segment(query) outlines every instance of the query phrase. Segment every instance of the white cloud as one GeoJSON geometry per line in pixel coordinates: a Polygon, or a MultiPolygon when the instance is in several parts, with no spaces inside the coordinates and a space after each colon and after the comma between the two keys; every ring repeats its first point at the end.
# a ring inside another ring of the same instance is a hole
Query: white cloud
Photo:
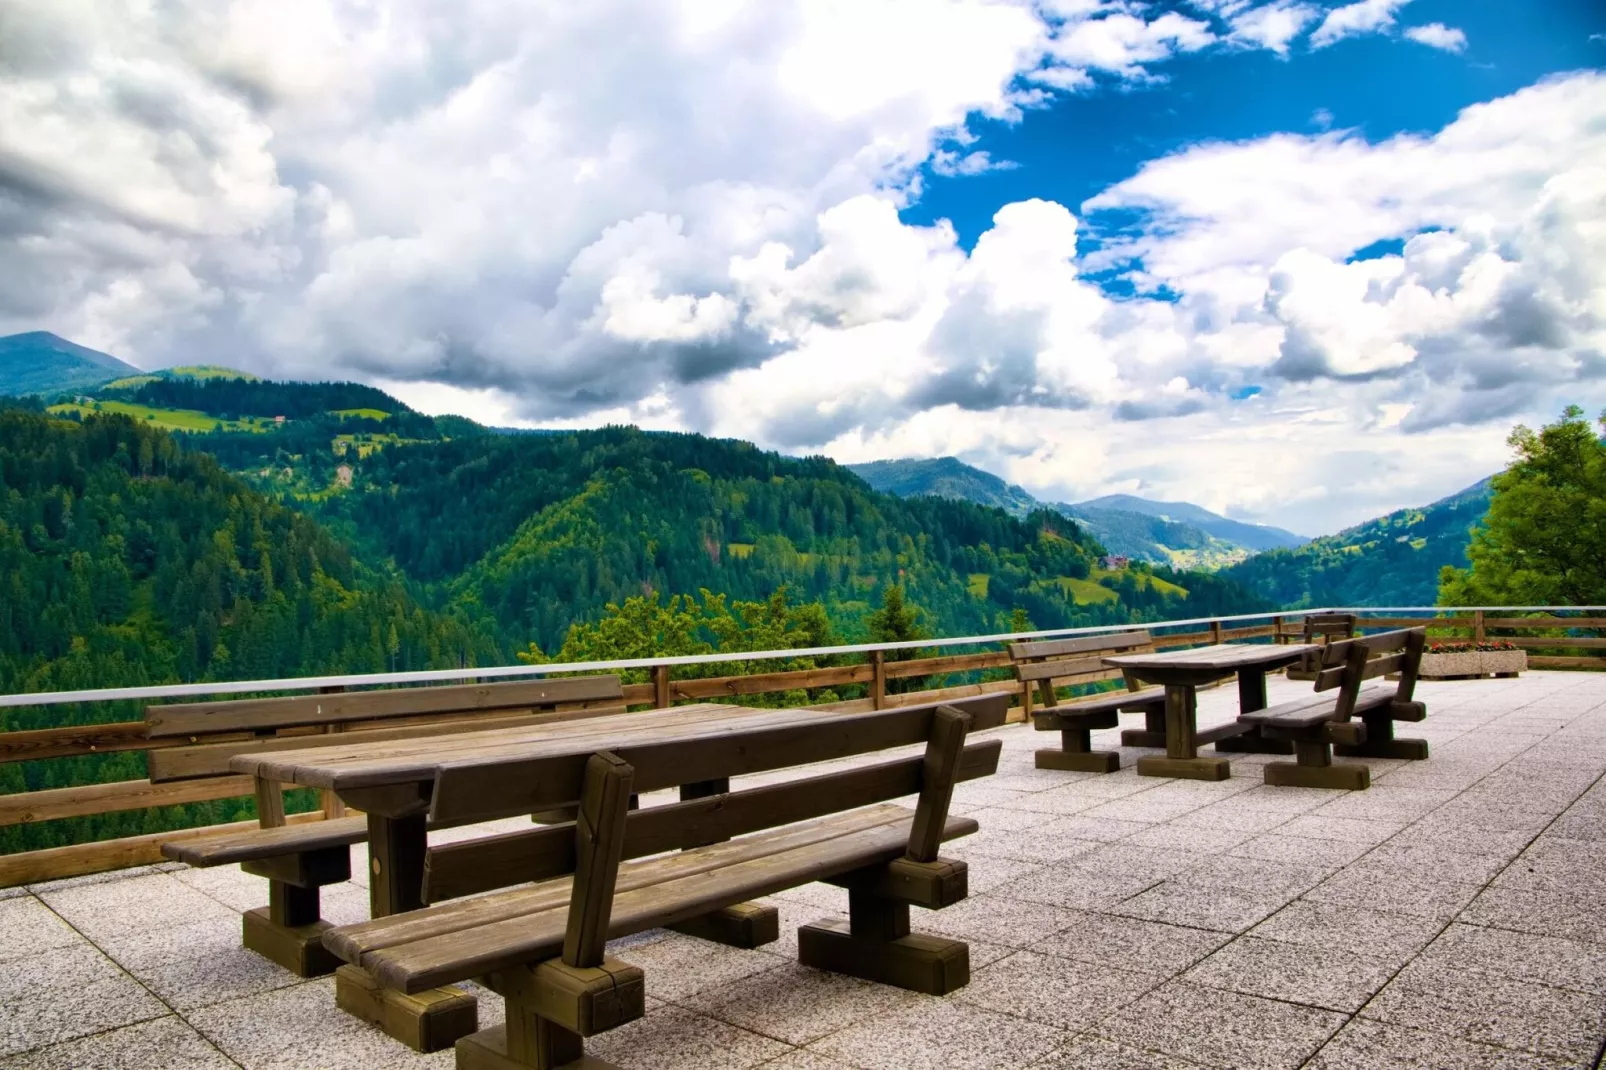
{"type": "Polygon", "coordinates": [[[1388,31],[1395,23],[1395,13],[1411,0],[1360,0],[1331,10],[1311,36],[1310,43],[1313,48],[1322,48],[1349,37],[1388,31]]]}
{"type": "MultiPolygon", "coordinates": [[[[11,0],[0,58],[0,258],[29,270],[0,272],[0,331],[44,327],[152,364],[216,360],[271,374],[365,377],[428,411],[459,410],[499,424],[585,425],[612,419],[707,431],[844,456],[959,452],[1059,498],[1130,488],[1315,529],[1479,477],[1499,461],[1504,424],[1598,385],[1606,374],[1602,182],[1606,79],[1583,73],[1470,109],[1439,133],[1371,142],[1352,130],[1192,147],[1150,163],[1078,209],[1039,199],[1004,205],[968,253],[951,226],[904,223],[925,171],[962,178],[1005,167],[964,126],[974,115],[1011,118],[1049,93],[1155,81],[1180,53],[1255,47],[1285,55],[1317,14],[1302,3],[1196,0],[1195,17],[1104,0],[1025,4],[964,0],[904,0],[872,11],[848,2],[514,5],[462,0],[446,33],[429,2],[106,6],[83,0],[11,0]],[[1414,457],[1386,494],[1340,474],[1288,504],[1311,450],[1406,451],[1414,457]],[[1140,295],[1116,301],[1087,275],[1128,268],[1140,295]],[[1090,244],[1110,208],[1140,226],[1090,244]],[[1405,239],[1399,254],[1348,263],[1356,249],[1405,239]]],[[[1331,11],[1316,35],[1388,31],[1398,5],[1367,2],[1331,11]]]]}
{"type": "Polygon", "coordinates": [[[1320,15],[1320,9],[1311,4],[1294,2],[1290,0],[1276,0],[1236,15],[1231,19],[1232,39],[1271,50],[1281,56],[1286,56],[1291,42],[1303,31],[1306,26],[1320,15]]]}
{"type": "Polygon", "coordinates": [[[1409,39],[1434,48],[1453,53],[1459,53],[1465,50],[1467,43],[1466,34],[1461,30],[1436,22],[1407,28],[1402,32],[1409,39]]]}

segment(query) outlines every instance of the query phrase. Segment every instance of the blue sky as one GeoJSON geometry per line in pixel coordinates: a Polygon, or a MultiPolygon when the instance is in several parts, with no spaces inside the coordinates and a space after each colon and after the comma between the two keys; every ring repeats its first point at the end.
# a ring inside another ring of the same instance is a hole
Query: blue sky
{"type": "Polygon", "coordinates": [[[46,329],[148,367],[212,362],[273,376],[371,381],[429,412],[460,412],[491,423],[573,428],[615,422],[703,432],[846,461],[957,455],[1053,501],[1131,492],[1315,534],[1454,492],[1506,464],[1511,425],[1552,420],[1568,402],[1606,409],[1606,8],[1581,0],[595,0],[584,4],[514,5],[496,1],[333,0],[106,6],[8,0],[0,63],[0,263],[0,332],[46,329]]]}
{"type": "MultiPolygon", "coordinates": [[[[1396,35],[1357,35],[1320,49],[1296,44],[1285,58],[1264,50],[1216,50],[1179,55],[1154,68],[1161,79],[1144,86],[1103,78],[1103,91],[1062,96],[1014,122],[981,120],[970,125],[978,140],[971,147],[1018,166],[977,175],[945,177],[927,168],[923,194],[901,214],[911,223],[928,224],[944,217],[955,224],[962,245],[968,248],[987,227],[999,205],[1038,196],[1074,206],[1130,175],[1147,161],[1201,141],[1250,139],[1274,132],[1354,128],[1375,142],[1401,132],[1432,132],[1451,122],[1463,107],[1509,94],[1555,73],[1606,66],[1606,4],[1577,0],[1415,0],[1396,17],[1413,25],[1441,23],[1463,30],[1467,43],[1463,53],[1446,52],[1396,35]]],[[[1197,19],[1202,14],[1187,2],[1156,5],[1197,19]]]]}

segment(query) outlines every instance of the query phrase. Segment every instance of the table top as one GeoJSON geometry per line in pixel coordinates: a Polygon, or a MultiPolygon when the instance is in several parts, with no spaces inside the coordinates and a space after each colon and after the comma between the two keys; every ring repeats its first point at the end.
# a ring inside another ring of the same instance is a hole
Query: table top
{"type": "Polygon", "coordinates": [[[1102,659],[1105,664],[1123,670],[1140,679],[1161,683],[1204,683],[1245,670],[1269,671],[1292,664],[1317,647],[1309,644],[1219,644],[1205,647],[1106,657],[1102,659]]]}
{"type": "Polygon", "coordinates": [[[664,709],[554,721],[511,728],[481,730],[408,739],[362,742],[356,732],[352,743],[235,756],[229,764],[234,771],[309,787],[342,790],[434,781],[439,771],[453,765],[583,754],[664,740],[842,719],[842,713],[801,709],[757,709],[724,704],[701,703],[664,709]]]}

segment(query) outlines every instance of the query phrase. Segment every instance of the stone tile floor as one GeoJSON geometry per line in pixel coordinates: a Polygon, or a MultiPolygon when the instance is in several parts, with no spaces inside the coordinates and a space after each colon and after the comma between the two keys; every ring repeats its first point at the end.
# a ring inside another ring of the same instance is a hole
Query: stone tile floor
{"type": "MultiPolygon", "coordinates": [[[[647,970],[647,1017],[590,1042],[590,1052],[625,1067],[805,1070],[1028,1067],[1049,1068],[1518,1068],[1530,1070],[1601,1067],[1606,1006],[1606,674],[1530,672],[1519,679],[1422,684],[1430,719],[1410,731],[1432,740],[1427,763],[1373,762],[1373,788],[1359,793],[1264,787],[1259,756],[1236,756],[1232,780],[1213,784],[1137,777],[1129,766],[1107,777],[1035,770],[1031,752],[1054,738],[1016,725],[998,730],[1006,745],[998,775],[959,788],[955,808],[978,818],[983,831],[948,848],[970,862],[972,899],[940,912],[917,911],[916,927],[970,941],[973,983],[947,998],[930,998],[797,966],[795,926],[846,909],[844,892],[819,884],[777,896],[784,937],[770,948],[745,952],[657,931],[618,942],[613,951],[647,970]]],[[[0,1068],[449,1067],[451,1052],[422,1057],[335,1010],[330,980],[301,981],[239,947],[239,911],[265,903],[263,882],[236,871],[159,866],[0,892],[0,1068]]],[[[366,890],[357,882],[328,890],[325,915],[338,923],[366,917],[366,890]]],[[[1230,718],[1236,688],[1201,693],[1201,721],[1230,718]]],[[[482,1024],[500,1018],[499,999],[482,993],[482,1024]]],[[[1273,679],[1273,702],[1310,687],[1273,679]]]]}

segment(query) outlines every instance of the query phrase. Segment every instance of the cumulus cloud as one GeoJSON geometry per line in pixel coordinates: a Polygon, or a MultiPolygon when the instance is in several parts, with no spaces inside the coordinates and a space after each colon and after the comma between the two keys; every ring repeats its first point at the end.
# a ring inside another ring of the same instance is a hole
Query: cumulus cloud
{"type": "Polygon", "coordinates": [[[1292,41],[1313,21],[1320,15],[1320,9],[1310,4],[1279,0],[1241,12],[1231,19],[1232,40],[1268,49],[1281,56],[1286,56],[1292,41]]]}
{"type": "Polygon", "coordinates": [[[1459,53],[1465,50],[1467,43],[1466,34],[1461,30],[1437,22],[1406,28],[1403,32],[1406,38],[1434,48],[1453,53],[1459,53]]]}
{"type": "Polygon", "coordinates": [[[1394,25],[1396,12],[1411,0],[1358,0],[1352,3],[1330,10],[1311,36],[1310,43],[1313,48],[1323,48],[1349,37],[1386,31],[1394,25]]]}
{"type": "MultiPolygon", "coordinates": [[[[1306,487],[1287,443],[1424,438],[1421,486],[1494,459],[1465,429],[1542,409],[1563,391],[1606,375],[1602,181],[1606,80],[1582,73],[1468,110],[1438,134],[1371,141],[1353,130],[1190,147],[1155,161],[1080,207],[1032,199],[1004,205],[968,252],[950,225],[912,226],[901,219],[929,173],[959,179],[1006,167],[966,127],[978,116],[1011,121],[1054,94],[1157,81],[1176,55],[1253,47],[1284,55],[1321,14],[1298,0],[1196,0],[1187,8],[1101,0],[893,0],[873,7],[827,2],[645,4],[621,0],[530,8],[463,0],[446,26],[426,0],[280,5],[264,0],[110,8],[83,0],[12,0],[0,49],[0,258],[29,270],[0,272],[0,331],[45,327],[151,365],[213,359],[272,375],[364,377],[422,407],[560,427],[619,420],[702,430],[844,457],[963,452],[1052,497],[1135,489],[1255,516],[1275,507],[1316,517],[1377,503],[1348,485],[1306,487]],[[1405,243],[1395,255],[1354,260],[1357,251],[1391,238],[1405,243]],[[1119,299],[1094,280],[1115,272],[1137,293],[1119,299]]],[[[1329,11],[1310,42],[1390,29],[1400,4],[1368,0],[1329,11]]]]}

